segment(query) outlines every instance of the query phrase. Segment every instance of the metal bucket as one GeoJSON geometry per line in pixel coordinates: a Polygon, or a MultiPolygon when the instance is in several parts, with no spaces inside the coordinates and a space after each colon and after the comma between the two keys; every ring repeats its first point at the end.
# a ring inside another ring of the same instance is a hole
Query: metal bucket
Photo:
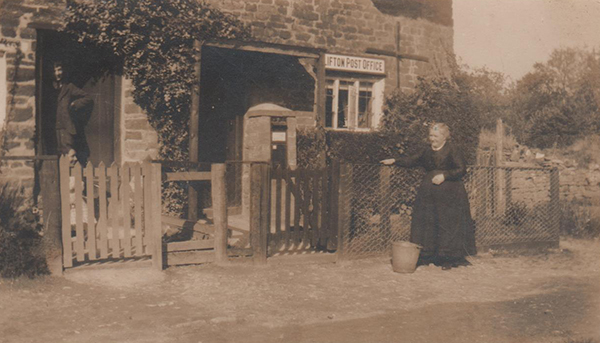
{"type": "Polygon", "coordinates": [[[416,269],[419,256],[422,247],[419,245],[405,241],[398,242],[393,242],[392,247],[392,264],[394,272],[405,273],[413,273],[416,269]]]}

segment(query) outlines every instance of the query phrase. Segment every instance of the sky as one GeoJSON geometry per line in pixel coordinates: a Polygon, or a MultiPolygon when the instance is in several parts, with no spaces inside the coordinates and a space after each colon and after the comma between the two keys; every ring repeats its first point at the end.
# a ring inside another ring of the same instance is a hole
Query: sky
{"type": "Polygon", "coordinates": [[[454,47],[456,55],[465,63],[472,67],[487,67],[492,70],[502,72],[516,81],[528,72],[536,62],[545,62],[554,48],[584,46],[600,48],[600,0],[453,0],[454,32],[454,47]]]}

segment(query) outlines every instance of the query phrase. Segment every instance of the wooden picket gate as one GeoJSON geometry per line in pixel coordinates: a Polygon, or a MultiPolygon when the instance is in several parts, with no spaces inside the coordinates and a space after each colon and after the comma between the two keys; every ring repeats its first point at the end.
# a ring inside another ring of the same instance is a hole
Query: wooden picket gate
{"type": "Polygon", "coordinates": [[[138,163],[126,163],[120,167],[114,163],[108,168],[102,163],[97,167],[93,167],[90,163],[84,168],[78,163],[71,167],[67,156],[62,156],[59,163],[62,225],[63,263],[65,269],[84,263],[152,257],[152,263],[158,269],[162,269],[161,214],[161,166],[150,162],[138,163]]]}
{"type": "Polygon", "coordinates": [[[268,235],[269,256],[281,254],[323,249],[327,247],[328,242],[332,237],[330,226],[330,214],[329,207],[330,201],[329,169],[309,169],[299,168],[294,170],[279,168],[274,168],[271,177],[271,228],[268,235]]]}

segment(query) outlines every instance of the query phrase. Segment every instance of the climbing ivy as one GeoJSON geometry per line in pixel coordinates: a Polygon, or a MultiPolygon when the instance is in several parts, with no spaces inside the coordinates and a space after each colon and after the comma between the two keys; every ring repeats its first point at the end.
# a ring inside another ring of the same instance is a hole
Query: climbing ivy
{"type": "MultiPolygon", "coordinates": [[[[69,0],[67,4],[64,31],[75,36],[79,42],[105,52],[109,57],[104,59],[120,62],[106,66],[107,72],[122,72],[133,82],[133,99],[147,114],[149,122],[157,132],[159,140],[159,158],[180,161],[189,161],[189,125],[192,89],[196,81],[194,71],[199,52],[194,47],[194,40],[202,42],[212,39],[247,39],[250,31],[236,18],[205,3],[194,0],[108,0],[88,2],[78,2],[69,0]]],[[[182,215],[187,209],[186,188],[176,183],[167,183],[163,189],[163,212],[173,215],[182,215]]]]}
{"type": "Polygon", "coordinates": [[[108,0],[89,2],[78,2],[71,0],[67,3],[64,31],[74,35],[80,43],[91,45],[115,56],[122,64],[110,66],[121,70],[134,84],[133,96],[135,101],[148,115],[150,123],[158,132],[161,158],[176,160],[188,160],[188,134],[192,89],[195,81],[194,66],[197,61],[197,52],[193,46],[194,40],[205,41],[211,39],[244,39],[249,37],[249,30],[234,17],[207,4],[193,0],[108,0]]]}

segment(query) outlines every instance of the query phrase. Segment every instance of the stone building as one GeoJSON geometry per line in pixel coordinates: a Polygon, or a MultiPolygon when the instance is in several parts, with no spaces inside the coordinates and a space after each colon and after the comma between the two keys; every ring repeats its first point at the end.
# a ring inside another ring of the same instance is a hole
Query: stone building
{"type": "MultiPolygon", "coordinates": [[[[417,78],[436,70],[444,70],[447,57],[453,52],[452,0],[209,0],[212,5],[233,14],[250,27],[253,39],[246,42],[213,41],[202,47],[199,146],[200,161],[219,162],[226,160],[271,160],[292,166],[296,163],[296,130],[301,127],[321,126],[333,130],[366,131],[378,129],[385,96],[398,87],[406,91],[414,87],[417,78]]],[[[109,75],[96,82],[89,81],[99,61],[58,31],[65,5],[63,0],[5,0],[0,5],[0,126],[2,134],[2,156],[27,156],[43,155],[51,151],[47,119],[44,115],[45,98],[50,82],[52,60],[67,57],[78,85],[93,96],[95,105],[86,129],[92,163],[121,163],[158,157],[157,137],[140,108],[133,101],[130,82],[121,76],[109,75]]],[[[25,159],[2,159],[0,177],[30,187],[34,184],[35,164],[25,159]]]]}

